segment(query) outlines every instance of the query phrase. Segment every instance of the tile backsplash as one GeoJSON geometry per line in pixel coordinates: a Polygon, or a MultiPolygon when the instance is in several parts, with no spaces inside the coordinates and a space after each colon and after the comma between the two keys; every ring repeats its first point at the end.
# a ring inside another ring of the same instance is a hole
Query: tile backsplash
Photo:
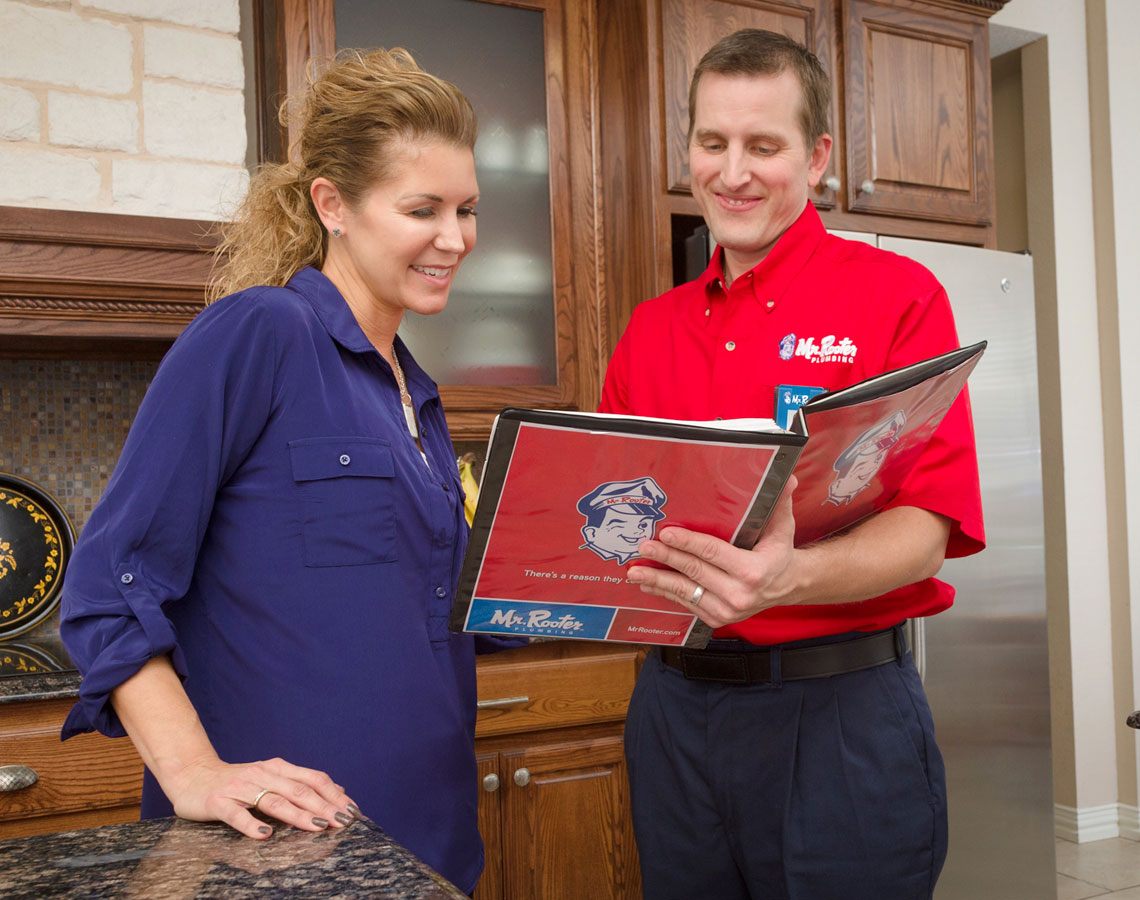
{"type": "Polygon", "coordinates": [[[36,483],[54,496],[66,510],[77,533],[81,530],[110,476],[134,416],[157,367],[157,361],[0,360],[0,470],[36,483]]]}

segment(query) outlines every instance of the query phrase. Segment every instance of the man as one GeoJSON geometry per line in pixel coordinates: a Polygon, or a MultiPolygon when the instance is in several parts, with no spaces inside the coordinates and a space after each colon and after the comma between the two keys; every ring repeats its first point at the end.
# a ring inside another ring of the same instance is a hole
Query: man
{"type": "MultiPolygon", "coordinates": [[[[641,556],[669,567],[631,565],[629,577],[649,593],[673,599],[718,629],[706,651],[660,648],[645,662],[631,704],[625,736],[634,819],[646,898],[685,900],[905,900],[930,897],[946,854],[945,778],[922,686],[900,631],[905,618],[937,613],[951,604],[954,590],[933,578],[945,557],[976,552],[984,545],[972,429],[964,396],[951,409],[907,482],[885,509],[837,537],[795,548],[790,484],[760,542],[751,552],[682,528],[668,527],[640,546],[641,556]]],[[[601,411],[692,419],[773,415],[775,397],[837,388],[959,346],[946,294],[931,274],[911,260],[827,235],[807,195],[825,171],[833,142],[826,128],[830,88],[814,55],[779,34],[746,29],[721,40],[699,62],[690,91],[690,163],[692,190],[719,249],[702,277],[638,306],[608,368],[601,411]]]]}

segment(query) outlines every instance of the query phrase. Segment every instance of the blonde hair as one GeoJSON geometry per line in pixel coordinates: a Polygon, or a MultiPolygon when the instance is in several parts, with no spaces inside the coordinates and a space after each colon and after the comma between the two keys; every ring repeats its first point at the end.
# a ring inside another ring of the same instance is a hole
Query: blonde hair
{"type": "Polygon", "coordinates": [[[287,163],[264,165],[252,179],[247,195],[231,221],[221,226],[214,268],[207,290],[207,302],[255,285],[283,286],[301,267],[322,265],[327,251],[327,236],[308,193],[315,178],[325,177],[335,185],[351,209],[358,209],[369,190],[392,176],[394,145],[406,140],[435,140],[473,150],[476,137],[476,116],[467,98],[453,85],[421,70],[406,49],[369,51],[351,50],[340,52],[315,79],[315,65],[310,64],[308,88],[302,96],[283,103],[279,120],[287,124],[295,107],[299,136],[289,149],[287,163]]]}

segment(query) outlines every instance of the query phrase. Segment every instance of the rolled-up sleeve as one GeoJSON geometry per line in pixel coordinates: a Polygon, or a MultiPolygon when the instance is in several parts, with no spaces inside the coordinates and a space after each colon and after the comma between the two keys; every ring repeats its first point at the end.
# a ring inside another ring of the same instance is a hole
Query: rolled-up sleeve
{"type": "Polygon", "coordinates": [[[110,703],[110,693],[155,656],[169,655],[177,672],[186,677],[186,664],[175,628],[163,608],[186,595],[218,491],[250,451],[272,410],[277,354],[265,289],[256,289],[226,299],[206,309],[184,331],[160,365],[133,422],[116,467],[99,502],[82,531],[64,577],[60,632],[65,646],[83,677],[77,702],[63,726],[62,738],[94,730],[115,737],[125,733],[110,703]]]}

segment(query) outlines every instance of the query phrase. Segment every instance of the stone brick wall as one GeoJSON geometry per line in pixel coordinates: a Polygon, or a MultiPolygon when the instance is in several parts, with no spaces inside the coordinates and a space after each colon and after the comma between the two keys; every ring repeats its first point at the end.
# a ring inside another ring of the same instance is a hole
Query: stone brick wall
{"type": "Polygon", "coordinates": [[[239,0],[0,0],[0,205],[207,219],[224,218],[243,194],[248,181],[246,166],[245,74],[239,30],[239,0]]]}

